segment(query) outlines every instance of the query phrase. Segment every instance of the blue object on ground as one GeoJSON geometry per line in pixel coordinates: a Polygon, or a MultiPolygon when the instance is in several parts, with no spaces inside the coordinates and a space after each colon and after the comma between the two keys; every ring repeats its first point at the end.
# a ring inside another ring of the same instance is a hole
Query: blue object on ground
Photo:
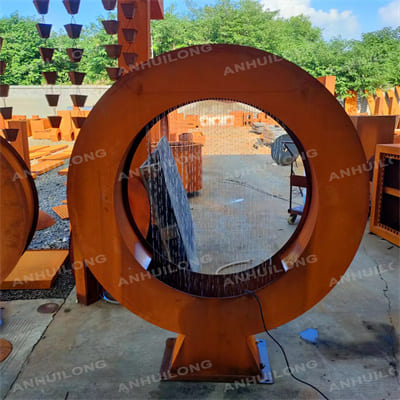
{"type": "Polygon", "coordinates": [[[317,330],[315,329],[310,328],[310,329],[305,330],[300,333],[300,337],[304,340],[313,344],[316,344],[318,341],[318,337],[319,335],[317,330]]]}

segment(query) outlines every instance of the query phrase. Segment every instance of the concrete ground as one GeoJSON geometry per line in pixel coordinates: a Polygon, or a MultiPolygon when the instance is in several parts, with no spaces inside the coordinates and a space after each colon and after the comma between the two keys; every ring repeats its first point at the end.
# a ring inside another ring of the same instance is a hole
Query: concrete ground
{"type": "MultiPolygon", "coordinates": [[[[120,306],[100,301],[89,307],[77,304],[74,290],[67,299],[13,301],[0,303],[4,309],[0,337],[13,342],[14,350],[4,362],[0,363],[1,381],[1,397],[8,400],[27,399],[71,400],[76,399],[103,400],[136,399],[251,399],[317,399],[322,398],[311,389],[293,380],[287,373],[282,355],[274,343],[262,333],[257,337],[266,339],[275,380],[273,385],[249,384],[245,382],[225,383],[159,382],[158,376],[166,339],[175,335],[143,321],[120,306]],[[52,315],[38,314],[37,307],[50,301],[60,304],[60,309],[52,315]]],[[[367,227],[361,246],[345,277],[324,300],[304,315],[272,332],[285,348],[292,367],[298,377],[312,383],[325,393],[329,399],[354,400],[400,399],[399,361],[399,249],[383,239],[369,233],[367,227]],[[314,344],[301,338],[300,333],[308,329],[315,329],[319,335],[314,344]]],[[[266,257],[285,241],[294,229],[287,224],[288,169],[275,166],[266,154],[227,157],[221,156],[205,159],[204,168],[205,186],[201,195],[190,199],[200,254],[214,254],[212,266],[203,265],[203,272],[213,272],[217,266],[244,257],[266,257]],[[217,239],[206,241],[214,230],[217,239]],[[263,238],[274,233],[267,244],[263,238]],[[251,216],[260,214],[260,218],[251,220],[251,216]],[[227,226],[219,225],[225,218],[227,226]],[[237,232],[244,232],[241,238],[237,232]],[[206,213],[209,218],[201,218],[206,213]]]]}
{"type": "MultiPolygon", "coordinates": [[[[246,155],[225,155],[203,156],[203,188],[200,195],[190,199],[191,212],[193,217],[198,255],[203,260],[202,267],[202,273],[215,273],[219,267],[240,261],[249,262],[222,271],[228,273],[237,272],[254,267],[270,257],[282,247],[293,233],[296,227],[287,223],[289,203],[289,185],[290,167],[283,167],[277,166],[269,155],[260,154],[246,155]]],[[[303,204],[302,198],[298,190],[294,190],[294,204],[299,205],[303,204]]],[[[297,172],[303,174],[303,169],[299,168],[297,172]]]]}
{"type": "MultiPolygon", "coordinates": [[[[7,360],[1,364],[2,384],[2,397],[8,400],[25,399],[40,399],[59,400],[70,399],[189,399],[320,399],[319,395],[287,376],[282,356],[273,343],[267,338],[271,363],[275,378],[275,385],[210,383],[158,382],[157,378],[166,339],[174,335],[142,320],[118,305],[113,305],[100,301],[88,308],[77,303],[73,291],[51,321],[34,311],[41,301],[20,301],[1,303],[5,310],[1,336],[13,341],[23,325],[27,328],[32,320],[39,326],[24,338],[26,345],[17,347],[11,362],[7,360]]],[[[344,280],[318,305],[301,317],[273,331],[286,350],[293,369],[299,377],[313,383],[331,399],[351,400],[360,399],[400,399],[398,370],[399,294],[399,275],[398,248],[366,231],[362,244],[344,280]],[[310,328],[316,329],[320,335],[315,345],[300,338],[299,333],[310,328]]],[[[259,334],[259,338],[266,338],[266,334],[259,334]]]]}

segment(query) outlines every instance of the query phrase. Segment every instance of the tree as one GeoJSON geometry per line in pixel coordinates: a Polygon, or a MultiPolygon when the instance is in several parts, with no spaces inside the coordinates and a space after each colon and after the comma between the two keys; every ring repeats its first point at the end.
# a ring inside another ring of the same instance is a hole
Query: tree
{"type": "Polygon", "coordinates": [[[22,85],[37,84],[41,84],[41,61],[38,47],[42,45],[42,40],[38,34],[35,26],[37,22],[29,18],[22,18],[16,13],[7,18],[0,19],[0,36],[3,37],[4,41],[0,57],[7,62],[7,67],[6,72],[3,78],[3,82],[7,84],[17,84],[22,85]]]}
{"type": "Polygon", "coordinates": [[[152,21],[152,35],[154,56],[156,56],[168,51],[183,47],[200,43],[201,41],[200,37],[197,32],[193,30],[194,21],[190,21],[187,17],[179,17],[175,12],[175,7],[171,6],[165,13],[165,20],[160,20],[152,21]]]}
{"type": "MultiPolygon", "coordinates": [[[[85,81],[87,83],[106,84],[110,84],[110,81],[106,71],[106,67],[117,66],[116,61],[110,60],[107,55],[104,46],[106,44],[116,43],[116,39],[106,33],[101,23],[100,19],[98,19],[96,24],[93,23],[84,29],[81,36],[81,45],[84,50],[84,54],[81,62],[79,68],[87,74],[85,81]]],[[[110,16],[111,20],[114,16],[110,16]]]]}
{"type": "Polygon", "coordinates": [[[77,70],[88,73],[84,83],[111,83],[105,70],[105,66],[110,66],[114,63],[108,58],[104,48],[104,44],[111,43],[112,39],[105,32],[99,20],[94,25],[93,23],[84,29],[80,39],[74,41],[68,38],[65,31],[57,32],[52,32],[51,37],[46,41],[40,38],[36,29],[37,20],[30,18],[21,17],[16,13],[7,18],[0,19],[0,35],[5,39],[0,56],[7,62],[7,67],[3,82],[14,85],[38,85],[46,83],[41,75],[41,71],[58,71],[57,84],[69,84],[68,71],[77,70]],[[84,53],[81,63],[71,63],[66,52],[67,47],[83,47],[84,53]],[[52,63],[47,64],[42,61],[39,52],[38,47],[54,47],[55,50],[52,63]]]}
{"type": "MultiPolygon", "coordinates": [[[[196,7],[194,1],[186,0],[189,5],[189,12],[185,14],[178,14],[175,7],[171,7],[166,11],[164,20],[152,21],[153,53],[158,55],[171,50],[192,45],[207,43],[221,43],[245,45],[258,48],[278,55],[298,65],[315,77],[326,75],[337,75],[337,92],[341,98],[350,90],[374,92],[378,88],[384,89],[400,84],[400,27],[395,29],[387,28],[374,32],[364,34],[361,41],[337,39],[328,42],[323,40],[321,30],[313,26],[308,17],[302,15],[286,19],[279,17],[277,13],[263,9],[258,0],[218,0],[214,6],[196,7]]],[[[6,39],[0,56],[9,63],[3,79],[5,83],[25,85],[45,83],[40,73],[43,70],[58,70],[59,76],[58,83],[68,84],[67,71],[77,69],[87,73],[85,84],[111,83],[104,68],[115,65],[117,61],[109,60],[103,46],[116,40],[105,33],[99,20],[84,29],[80,39],[75,44],[84,49],[84,55],[80,64],[70,63],[65,49],[72,46],[74,42],[66,36],[65,32],[53,32],[46,45],[56,48],[52,64],[46,65],[40,60],[38,47],[45,44],[36,31],[36,20],[13,15],[8,18],[0,18],[0,35],[6,39]]]]}
{"type": "Polygon", "coordinates": [[[344,98],[349,90],[374,92],[378,88],[384,89],[400,84],[400,28],[394,29],[386,28],[380,31],[364,34],[361,41],[353,40],[334,39],[328,42],[323,40],[320,28],[313,27],[308,17],[302,15],[286,19],[278,17],[277,13],[263,9],[257,0],[218,0],[214,6],[196,7],[193,2],[189,1],[190,14],[181,16],[177,15],[174,8],[168,10],[164,20],[153,22],[153,33],[155,44],[155,53],[158,54],[188,45],[203,43],[222,43],[246,45],[274,53],[298,65],[315,77],[326,75],[337,75],[337,94],[344,98]]]}

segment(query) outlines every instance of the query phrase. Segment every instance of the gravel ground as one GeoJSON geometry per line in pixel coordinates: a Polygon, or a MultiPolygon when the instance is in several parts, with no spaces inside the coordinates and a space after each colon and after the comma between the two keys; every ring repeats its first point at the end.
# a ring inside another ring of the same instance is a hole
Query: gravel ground
{"type": "Polygon", "coordinates": [[[58,171],[67,167],[68,165],[68,160],[62,166],[35,178],[35,182],[39,198],[39,206],[40,210],[44,211],[54,218],[56,222],[54,225],[46,229],[36,232],[28,249],[69,249],[69,220],[62,220],[52,209],[52,207],[63,205],[62,200],[66,200],[66,185],[63,184],[67,181],[67,176],[59,176],[58,171]]]}
{"type": "MultiPolygon", "coordinates": [[[[69,249],[69,220],[62,220],[52,209],[52,207],[63,205],[62,201],[67,199],[66,188],[67,176],[58,176],[58,171],[68,167],[69,160],[66,160],[63,165],[53,170],[39,176],[35,179],[35,183],[39,198],[39,209],[46,212],[55,219],[56,223],[49,228],[36,232],[28,249],[69,249]]],[[[49,145],[51,146],[64,144],[72,147],[73,143],[64,141],[57,142],[53,142],[49,140],[41,140],[29,138],[29,146],[42,145],[49,145]]]]}

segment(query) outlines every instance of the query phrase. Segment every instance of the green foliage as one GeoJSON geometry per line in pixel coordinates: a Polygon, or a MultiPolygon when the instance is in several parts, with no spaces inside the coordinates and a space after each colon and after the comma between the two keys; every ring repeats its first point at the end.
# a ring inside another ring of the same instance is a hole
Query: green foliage
{"type": "Polygon", "coordinates": [[[85,83],[111,84],[106,71],[106,67],[117,66],[116,61],[110,60],[108,57],[104,47],[105,44],[117,43],[117,40],[107,34],[99,20],[95,25],[93,23],[82,31],[80,46],[84,49],[84,54],[81,62],[80,69],[87,74],[85,78],[85,83]]]}
{"type": "MultiPolygon", "coordinates": [[[[100,21],[83,29],[80,39],[75,40],[69,39],[64,30],[60,32],[52,32],[51,37],[46,41],[40,38],[36,29],[37,20],[30,18],[24,18],[14,14],[7,18],[0,19],[0,35],[4,40],[0,58],[7,61],[7,68],[3,79],[4,83],[16,85],[35,85],[46,84],[41,74],[42,71],[59,71],[57,84],[69,84],[68,71],[77,70],[88,73],[85,79],[85,84],[111,84],[105,69],[108,66],[113,66],[114,62],[109,59],[104,48],[104,44],[111,43],[112,39],[106,34],[100,21]],[[66,50],[70,47],[84,48],[82,61],[78,64],[70,62],[66,50]],[[42,61],[38,50],[39,47],[54,47],[55,50],[52,63],[47,64],[42,61]]],[[[116,16],[110,15],[111,19],[116,16]]]]}
{"type": "Polygon", "coordinates": [[[35,25],[36,23],[29,19],[20,18],[16,13],[7,18],[0,19],[0,36],[4,38],[2,50],[0,55],[2,60],[6,60],[7,64],[6,73],[3,78],[3,82],[9,84],[17,84],[21,85],[34,84],[40,84],[41,80],[41,61],[38,49],[42,44],[42,40],[38,34],[35,25]]]}
{"type": "MultiPolygon", "coordinates": [[[[279,18],[276,12],[263,9],[257,0],[218,0],[214,6],[196,7],[194,1],[186,0],[189,6],[190,12],[183,15],[178,14],[175,7],[167,9],[164,20],[152,21],[153,51],[155,55],[186,46],[207,43],[224,43],[250,46],[274,53],[295,63],[314,76],[337,75],[337,93],[342,97],[350,90],[374,92],[378,88],[392,87],[400,83],[400,27],[395,29],[387,28],[363,35],[361,40],[351,40],[335,39],[328,42],[324,40],[320,29],[313,26],[307,17],[299,16],[288,19],[279,18]]],[[[75,42],[67,37],[64,31],[53,33],[46,45],[56,48],[53,63],[45,66],[40,59],[38,47],[44,45],[44,41],[40,39],[35,27],[37,21],[29,18],[22,18],[16,14],[0,19],[0,35],[6,39],[0,57],[7,60],[8,66],[4,79],[4,83],[25,85],[45,83],[40,73],[43,69],[60,71],[58,83],[68,84],[67,71],[76,69],[87,73],[85,84],[110,84],[105,68],[116,63],[108,59],[103,45],[116,40],[105,33],[100,21],[85,28],[79,40],[75,42]],[[85,51],[80,65],[70,63],[65,50],[69,47],[82,47],[85,51]]]]}
{"type": "Polygon", "coordinates": [[[308,17],[298,16],[287,19],[279,18],[275,12],[263,10],[259,2],[255,0],[219,0],[216,5],[197,8],[190,2],[190,15],[177,15],[173,7],[168,10],[163,21],[153,21],[154,53],[157,55],[171,50],[189,45],[203,43],[222,43],[246,45],[274,53],[298,65],[315,77],[333,75],[337,75],[337,92],[340,98],[346,96],[348,90],[366,91],[373,92],[378,88],[387,88],[400,84],[400,27],[395,29],[386,28],[380,31],[364,34],[361,41],[336,39],[327,42],[323,40],[321,29],[313,27],[308,17]]]}
{"type": "Polygon", "coordinates": [[[165,12],[165,20],[152,21],[152,28],[153,50],[155,56],[165,52],[165,49],[174,49],[188,46],[200,43],[196,37],[196,32],[193,32],[193,27],[194,21],[192,21],[186,17],[179,17],[175,12],[175,7],[172,7],[165,12]]]}

